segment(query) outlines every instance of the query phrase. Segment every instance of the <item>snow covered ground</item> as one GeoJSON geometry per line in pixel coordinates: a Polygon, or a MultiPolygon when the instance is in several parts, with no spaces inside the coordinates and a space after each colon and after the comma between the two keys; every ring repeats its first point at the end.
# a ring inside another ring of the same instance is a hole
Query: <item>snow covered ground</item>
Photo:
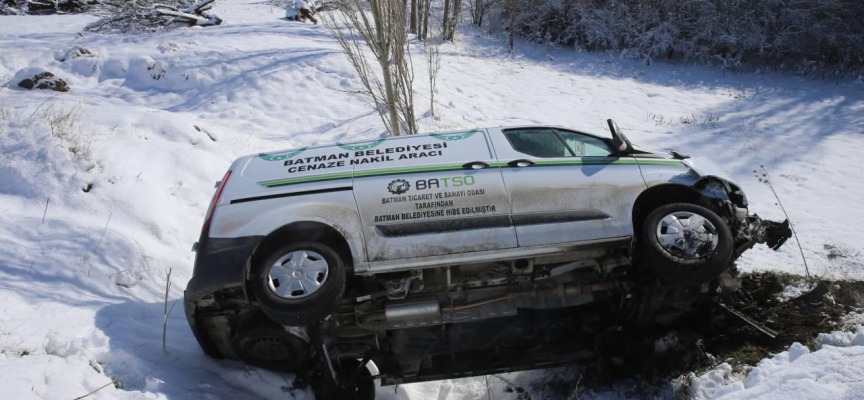
{"type": "MultiPolygon", "coordinates": [[[[0,269],[0,399],[72,399],[108,384],[87,399],[313,398],[310,392],[292,389],[293,378],[203,356],[188,328],[180,306],[168,318],[167,353],[162,350],[163,299],[168,269],[172,270],[169,304],[180,299],[191,273],[192,251],[214,184],[233,159],[241,155],[317,143],[374,137],[383,133],[379,117],[345,91],[357,85],[355,74],[324,27],[283,21],[283,12],[258,0],[218,0],[215,12],[227,21],[218,27],[181,29],[157,35],[77,35],[93,16],[0,17],[0,269]],[[73,90],[65,94],[17,89],[22,68],[45,68],[67,81],[73,90]],[[67,60],[67,53],[80,45],[93,54],[67,60]]],[[[614,118],[634,143],[661,150],[674,148],[690,154],[707,156],[728,167],[748,191],[753,210],[768,218],[784,218],[769,187],[753,176],[763,164],[798,233],[812,273],[834,279],[864,279],[864,209],[857,204],[864,195],[860,157],[864,152],[864,82],[821,82],[774,74],[729,75],[715,69],[676,65],[644,65],[614,56],[539,49],[523,43],[518,54],[508,56],[499,39],[465,28],[456,44],[443,45],[436,120],[427,114],[419,124],[423,131],[532,123],[553,124],[604,133],[605,118],[614,118]]],[[[797,346],[762,363],[744,379],[717,371],[693,381],[698,398],[858,398],[863,380],[864,331],[854,335],[836,333],[822,338],[822,348],[809,352],[797,346]]],[[[487,398],[485,378],[381,388],[382,399],[456,399],[487,398]]],[[[791,241],[778,253],[760,249],[748,252],[740,264],[743,270],[804,271],[797,247],[791,241]]],[[[428,110],[424,78],[418,80],[418,115],[428,110]]],[[[489,378],[496,399],[517,398],[495,379],[489,378]]],[[[536,372],[507,377],[519,381],[539,379],[536,372]]],[[[620,392],[594,394],[598,398],[627,397],[620,392]]]]}

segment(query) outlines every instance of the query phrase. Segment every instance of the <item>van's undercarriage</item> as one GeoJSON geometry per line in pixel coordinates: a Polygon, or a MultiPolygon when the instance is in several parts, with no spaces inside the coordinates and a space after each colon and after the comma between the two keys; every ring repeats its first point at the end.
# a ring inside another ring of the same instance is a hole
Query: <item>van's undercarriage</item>
{"type": "MultiPolygon", "coordinates": [[[[278,326],[261,313],[251,292],[242,286],[224,289],[186,305],[190,323],[202,347],[211,356],[239,359],[261,367],[296,372],[331,389],[372,377],[364,367],[371,360],[383,385],[454,378],[554,366],[591,358],[601,349],[604,337],[643,326],[668,324],[697,307],[699,303],[712,301],[721,291],[739,288],[732,266],[717,279],[700,285],[677,284],[657,277],[633,261],[627,247],[588,250],[526,259],[443,267],[351,277],[339,308],[318,325],[303,328],[278,326]]],[[[752,221],[760,237],[737,241],[736,256],[757,242],[767,242],[773,247],[780,246],[788,226],[761,221],[752,221]]]]}

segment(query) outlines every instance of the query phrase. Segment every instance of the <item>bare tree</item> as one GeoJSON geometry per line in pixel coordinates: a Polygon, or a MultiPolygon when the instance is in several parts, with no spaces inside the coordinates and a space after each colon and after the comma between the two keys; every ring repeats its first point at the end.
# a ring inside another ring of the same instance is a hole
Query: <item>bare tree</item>
{"type": "Polygon", "coordinates": [[[471,10],[472,23],[478,26],[478,27],[482,26],[483,21],[485,16],[488,12],[496,7],[500,4],[500,0],[469,0],[469,6],[471,10]]]}
{"type": "Polygon", "coordinates": [[[418,131],[414,110],[413,85],[414,80],[413,63],[410,52],[410,46],[407,36],[407,30],[408,28],[405,17],[405,9],[403,8],[400,13],[394,16],[392,29],[394,29],[394,35],[398,36],[398,45],[393,47],[394,73],[395,83],[394,87],[397,92],[395,97],[399,121],[407,134],[416,134],[418,131]]]}
{"type": "Polygon", "coordinates": [[[388,130],[393,136],[399,136],[402,128],[409,134],[416,133],[416,124],[413,108],[413,72],[406,30],[406,23],[404,2],[399,0],[343,0],[336,8],[342,12],[323,14],[322,21],[338,42],[359,75],[363,88],[356,92],[371,100],[388,130]],[[368,49],[380,67],[381,75],[376,74],[368,63],[364,49],[368,49]],[[384,118],[384,110],[390,118],[384,118]]]}
{"type": "Polygon", "coordinates": [[[434,105],[435,103],[435,97],[437,82],[437,76],[440,69],[440,41],[436,38],[424,41],[424,51],[426,56],[430,93],[430,113],[433,118],[436,118],[434,105]]]}

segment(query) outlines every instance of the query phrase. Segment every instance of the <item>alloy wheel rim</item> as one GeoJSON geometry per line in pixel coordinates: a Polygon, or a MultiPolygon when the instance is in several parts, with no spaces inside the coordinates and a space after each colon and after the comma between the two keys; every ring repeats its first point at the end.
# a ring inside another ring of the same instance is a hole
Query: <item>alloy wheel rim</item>
{"type": "Polygon", "coordinates": [[[657,239],[661,247],[672,255],[688,259],[700,259],[709,256],[717,247],[719,240],[719,234],[717,228],[706,218],[693,212],[679,211],[667,215],[661,219],[656,228],[657,239]]]}

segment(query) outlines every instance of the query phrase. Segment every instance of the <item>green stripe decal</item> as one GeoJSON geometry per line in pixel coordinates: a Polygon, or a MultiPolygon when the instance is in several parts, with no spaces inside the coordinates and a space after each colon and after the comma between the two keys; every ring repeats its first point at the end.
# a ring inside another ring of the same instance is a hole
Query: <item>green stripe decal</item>
{"type": "Polygon", "coordinates": [[[638,164],[653,165],[682,165],[681,161],[676,159],[638,159],[638,164]]]}
{"type": "MultiPolygon", "coordinates": [[[[356,178],[402,174],[452,171],[463,170],[463,164],[445,164],[432,166],[392,168],[362,171],[325,174],[313,176],[290,178],[259,182],[262,186],[275,187],[303,183],[327,181],[332,180],[356,178]]],[[[656,159],[642,159],[638,160],[598,157],[588,157],[584,158],[576,158],[564,160],[560,159],[554,160],[535,160],[536,166],[597,165],[635,165],[640,164],[663,165],[680,165],[680,160],[656,159]]],[[[490,162],[490,167],[508,168],[507,162],[490,162]]]]}
{"type": "Polygon", "coordinates": [[[444,165],[440,165],[421,167],[414,167],[394,168],[364,171],[336,173],[313,176],[282,179],[269,181],[259,182],[262,186],[275,187],[301,183],[316,182],[341,179],[345,179],[353,177],[357,178],[361,177],[382,176],[399,174],[435,172],[460,170],[464,169],[461,164],[448,164],[444,165]]]}
{"type": "Polygon", "coordinates": [[[407,173],[418,173],[442,171],[450,171],[463,169],[462,164],[443,164],[445,165],[440,165],[421,167],[411,167],[397,168],[362,171],[355,172],[354,177],[360,177],[377,176],[407,173]]]}
{"type": "Polygon", "coordinates": [[[293,184],[313,182],[352,178],[352,172],[343,172],[341,173],[336,173],[313,176],[290,178],[275,180],[260,182],[258,183],[267,187],[275,187],[289,185],[293,184]]]}
{"type": "MultiPolygon", "coordinates": [[[[640,164],[663,165],[680,165],[680,160],[660,159],[630,159],[626,158],[622,159],[617,158],[597,157],[585,157],[583,158],[561,159],[535,160],[533,162],[538,166],[557,166],[580,165],[636,165],[640,164]]],[[[494,162],[489,165],[495,167],[508,167],[507,162],[494,162]]]]}

